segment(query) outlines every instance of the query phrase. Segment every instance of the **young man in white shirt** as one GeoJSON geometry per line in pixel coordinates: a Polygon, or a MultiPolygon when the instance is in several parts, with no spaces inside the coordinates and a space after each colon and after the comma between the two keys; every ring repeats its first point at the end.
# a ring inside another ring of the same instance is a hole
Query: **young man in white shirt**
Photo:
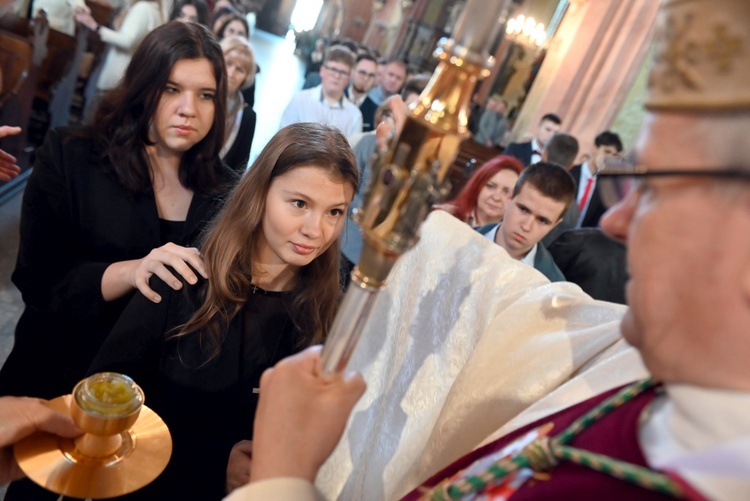
{"type": "Polygon", "coordinates": [[[319,86],[304,90],[293,97],[282,115],[280,128],[299,122],[316,122],[331,125],[339,128],[345,136],[349,137],[362,131],[362,115],[359,109],[344,96],[344,91],[349,82],[351,71],[355,63],[355,54],[343,45],[330,46],[326,51],[320,73],[322,82],[319,86]]]}

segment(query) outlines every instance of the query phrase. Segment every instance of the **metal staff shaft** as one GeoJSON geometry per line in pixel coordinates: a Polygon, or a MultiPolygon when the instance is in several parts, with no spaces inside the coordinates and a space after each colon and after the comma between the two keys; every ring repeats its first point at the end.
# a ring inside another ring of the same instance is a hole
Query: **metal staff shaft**
{"type": "Polygon", "coordinates": [[[487,76],[495,62],[488,52],[505,20],[507,0],[468,0],[463,13],[456,26],[453,40],[443,39],[435,53],[439,61],[438,66],[415,107],[410,111],[403,129],[386,153],[380,156],[374,164],[370,182],[366,188],[362,207],[355,211],[354,219],[360,225],[363,235],[363,251],[358,265],[352,273],[352,280],[323,349],[321,369],[325,376],[343,371],[360,337],[376,299],[397,259],[417,242],[419,228],[434,203],[440,201],[450,190],[447,174],[455,158],[462,140],[466,137],[470,104],[477,80],[487,76]]]}

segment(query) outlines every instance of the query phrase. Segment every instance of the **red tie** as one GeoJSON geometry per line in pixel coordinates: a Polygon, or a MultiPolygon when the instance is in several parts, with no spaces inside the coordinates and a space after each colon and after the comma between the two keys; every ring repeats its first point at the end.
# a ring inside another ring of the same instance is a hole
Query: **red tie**
{"type": "Polygon", "coordinates": [[[593,186],[594,178],[589,176],[583,195],[578,204],[580,211],[583,211],[588,201],[593,186]]]}

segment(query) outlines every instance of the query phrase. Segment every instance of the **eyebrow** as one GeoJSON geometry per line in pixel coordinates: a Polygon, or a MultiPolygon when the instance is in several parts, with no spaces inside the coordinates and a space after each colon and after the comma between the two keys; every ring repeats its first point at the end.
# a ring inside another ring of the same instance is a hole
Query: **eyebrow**
{"type": "MultiPolygon", "coordinates": [[[[304,193],[298,191],[282,190],[282,192],[289,196],[300,198],[310,201],[314,200],[310,196],[304,193]]],[[[349,204],[345,200],[334,204],[330,207],[346,206],[349,204]]]]}
{"type": "MultiPolygon", "coordinates": [[[[168,86],[170,84],[176,87],[182,88],[186,86],[177,82],[173,81],[171,79],[167,81],[168,86]]],[[[199,90],[204,91],[211,91],[216,92],[218,87],[214,86],[212,87],[200,87],[199,90]]]]}
{"type": "Polygon", "coordinates": [[[533,217],[541,222],[551,224],[552,221],[546,217],[538,214],[534,212],[527,206],[521,203],[516,202],[516,205],[520,208],[529,212],[533,217]]]}

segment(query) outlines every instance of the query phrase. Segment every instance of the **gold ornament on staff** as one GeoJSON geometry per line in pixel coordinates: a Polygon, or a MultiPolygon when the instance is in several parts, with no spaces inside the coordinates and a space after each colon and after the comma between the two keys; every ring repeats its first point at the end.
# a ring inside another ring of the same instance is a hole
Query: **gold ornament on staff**
{"type": "Polygon", "coordinates": [[[108,372],[96,374],[78,383],[71,394],[49,401],[49,406],[64,414],[69,414],[84,434],[74,439],[62,438],[52,434],[39,432],[14,445],[15,457],[20,467],[31,480],[46,489],[65,496],[90,499],[101,499],[124,495],[140,489],[158,477],[167,465],[172,451],[171,437],[164,421],[144,404],[144,391],[130,378],[120,374],[108,372]]]}
{"type": "Polygon", "coordinates": [[[362,254],[322,352],[321,373],[329,375],[343,371],[356,345],[376,299],[397,259],[417,242],[419,228],[433,205],[451,191],[447,176],[462,141],[466,136],[470,104],[477,81],[487,76],[495,63],[487,48],[495,41],[504,22],[507,0],[484,1],[469,0],[455,27],[453,39],[442,39],[435,53],[439,64],[415,107],[411,109],[402,132],[392,143],[388,152],[380,156],[374,164],[370,182],[365,188],[363,206],[355,210],[354,219],[362,228],[363,240],[362,254]]]}

